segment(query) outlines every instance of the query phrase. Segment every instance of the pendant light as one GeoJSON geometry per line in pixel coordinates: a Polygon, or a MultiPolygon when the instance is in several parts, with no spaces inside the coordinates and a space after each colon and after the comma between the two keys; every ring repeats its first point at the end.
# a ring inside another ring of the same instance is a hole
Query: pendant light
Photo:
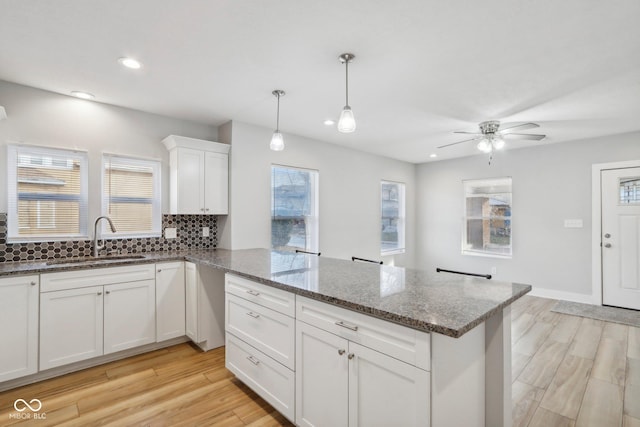
{"type": "Polygon", "coordinates": [[[349,53],[344,53],[339,56],[340,62],[345,64],[346,74],[346,102],[344,107],[341,113],[340,118],[338,122],[338,130],[343,133],[350,133],[356,130],[356,124],[354,116],[348,101],[348,66],[350,62],[352,62],[356,55],[349,53]]]}
{"type": "Polygon", "coordinates": [[[277,114],[276,129],[273,134],[271,140],[270,145],[270,149],[274,151],[282,151],[284,148],[283,134],[279,130],[279,111],[280,97],[285,95],[285,92],[282,90],[275,90],[271,92],[277,99],[277,114]]]}

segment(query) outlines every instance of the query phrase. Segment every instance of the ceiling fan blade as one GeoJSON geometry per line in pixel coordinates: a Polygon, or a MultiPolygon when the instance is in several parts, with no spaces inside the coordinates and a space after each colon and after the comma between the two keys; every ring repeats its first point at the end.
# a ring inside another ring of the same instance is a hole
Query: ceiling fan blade
{"type": "Polygon", "coordinates": [[[453,133],[462,134],[480,135],[482,135],[482,133],[478,132],[459,131],[454,131],[453,133]]]}
{"type": "Polygon", "coordinates": [[[448,144],[447,144],[440,146],[437,147],[438,149],[447,147],[463,143],[473,141],[478,139],[480,138],[473,138],[471,139],[465,140],[448,144]]]}
{"type": "Polygon", "coordinates": [[[519,131],[535,128],[539,127],[539,125],[534,123],[523,123],[525,124],[516,125],[505,128],[499,129],[497,133],[504,134],[508,134],[516,130],[519,131]]]}
{"type": "Polygon", "coordinates": [[[512,140],[534,140],[538,141],[543,139],[547,136],[546,135],[536,134],[520,134],[510,133],[503,135],[505,139],[512,140]]]}

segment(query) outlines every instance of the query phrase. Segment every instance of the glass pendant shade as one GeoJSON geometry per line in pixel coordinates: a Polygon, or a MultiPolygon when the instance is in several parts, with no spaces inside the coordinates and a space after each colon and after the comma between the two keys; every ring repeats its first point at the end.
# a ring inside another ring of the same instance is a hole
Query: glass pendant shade
{"type": "Polygon", "coordinates": [[[277,130],[273,133],[270,144],[270,149],[274,151],[281,151],[285,148],[284,147],[283,135],[277,130]]]}
{"type": "Polygon", "coordinates": [[[349,133],[354,132],[356,128],[356,124],[355,120],[354,115],[350,107],[347,104],[342,111],[340,117],[338,124],[338,131],[344,133],[349,133]]]}
{"type": "Polygon", "coordinates": [[[505,144],[505,142],[503,138],[501,136],[497,135],[493,137],[492,143],[493,147],[497,150],[504,148],[505,144]]]}
{"type": "Polygon", "coordinates": [[[491,143],[488,139],[484,138],[480,140],[481,141],[477,144],[477,148],[481,151],[485,153],[489,153],[492,151],[492,147],[491,143]]]}

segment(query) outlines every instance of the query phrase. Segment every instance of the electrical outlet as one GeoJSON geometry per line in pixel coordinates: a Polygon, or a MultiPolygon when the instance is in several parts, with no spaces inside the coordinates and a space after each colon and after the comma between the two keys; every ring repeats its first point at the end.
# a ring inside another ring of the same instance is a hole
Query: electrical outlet
{"type": "Polygon", "coordinates": [[[177,228],[165,228],[165,238],[168,239],[175,239],[177,236],[177,228]]]}
{"type": "Polygon", "coordinates": [[[210,233],[210,231],[209,227],[203,227],[202,230],[202,236],[205,237],[209,237],[210,233]]]}

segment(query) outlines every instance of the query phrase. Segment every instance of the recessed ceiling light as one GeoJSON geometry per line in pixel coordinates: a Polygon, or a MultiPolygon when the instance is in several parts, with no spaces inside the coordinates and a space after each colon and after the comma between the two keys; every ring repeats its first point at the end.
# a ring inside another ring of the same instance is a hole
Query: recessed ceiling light
{"type": "Polygon", "coordinates": [[[143,65],[138,61],[132,58],[124,57],[118,59],[118,62],[124,66],[125,67],[132,69],[140,69],[143,65]]]}
{"type": "Polygon", "coordinates": [[[93,94],[85,92],[79,91],[73,91],[72,90],[71,95],[81,99],[90,100],[94,99],[95,97],[93,94]]]}
{"type": "Polygon", "coordinates": [[[433,153],[428,157],[432,158],[436,158],[437,156],[437,154],[433,153]]]}
{"type": "Polygon", "coordinates": [[[335,124],[335,121],[330,119],[326,119],[328,120],[324,120],[323,124],[327,126],[331,126],[335,124]]]}

